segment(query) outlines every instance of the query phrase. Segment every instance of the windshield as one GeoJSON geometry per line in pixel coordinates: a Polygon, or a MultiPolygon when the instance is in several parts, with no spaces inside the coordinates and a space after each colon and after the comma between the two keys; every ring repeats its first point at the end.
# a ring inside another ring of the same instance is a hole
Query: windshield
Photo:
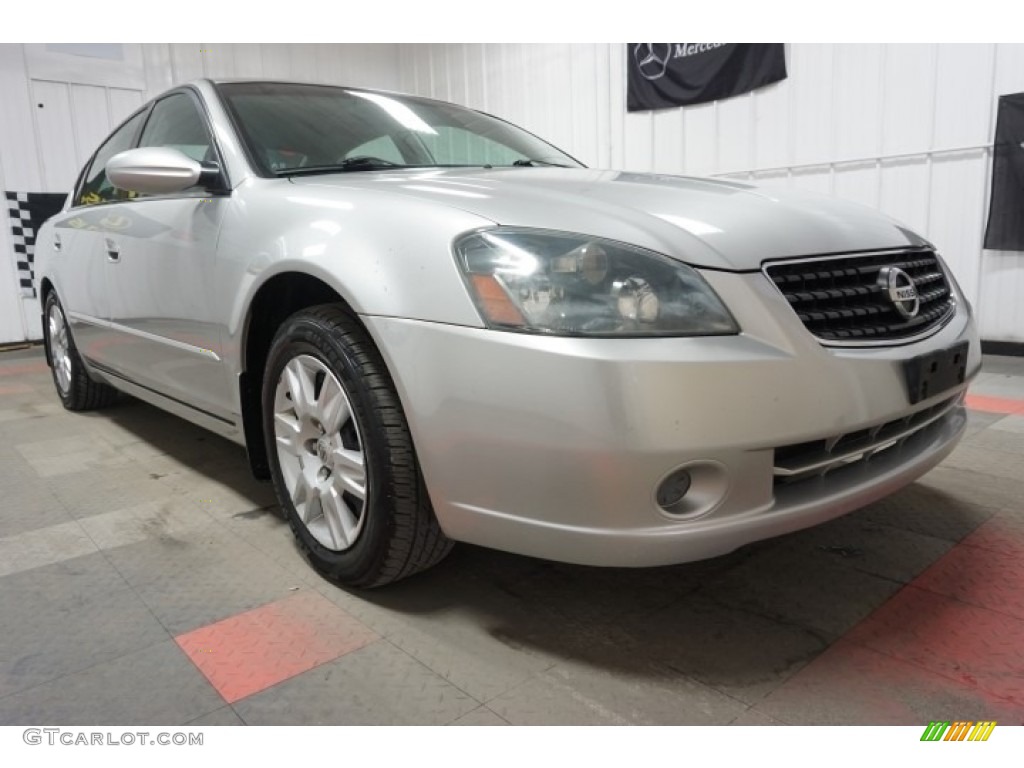
{"type": "Polygon", "coordinates": [[[391,168],[473,166],[554,165],[581,167],[573,158],[525,131],[498,119],[452,104],[425,99],[328,86],[282,83],[221,83],[217,87],[253,159],[263,175],[289,175],[308,172],[379,170],[391,168]]]}

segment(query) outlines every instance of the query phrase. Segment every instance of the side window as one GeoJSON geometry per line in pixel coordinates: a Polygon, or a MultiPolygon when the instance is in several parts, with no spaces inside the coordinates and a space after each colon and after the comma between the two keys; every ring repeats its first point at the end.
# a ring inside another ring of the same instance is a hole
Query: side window
{"type": "Polygon", "coordinates": [[[390,161],[400,164],[406,162],[401,153],[390,136],[385,135],[367,142],[347,152],[345,156],[347,158],[366,156],[377,158],[390,161]]]}
{"type": "Polygon", "coordinates": [[[472,165],[483,164],[510,165],[514,161],[523,157],[522,153],[491,139],[455,126],[436,126],[434,135],[419,134],[419,137],[438,164],[467,164],[472,165]]]}
{"type": "Polygon", "coordinates": [[[189,157],[199,162],[214,160],[215,156],[211,139],[197,106],[191,97],[185,93],[176,93],[157,102],[154,107],[144,129],[139,143],[139,147],[169,147],[180,151],[189,157]]]}
{"type": "Polygon", "coordinates": [[[126,199],[132,196],[132,194],[116,188],[107,179],[105,168],[107,161],[115,155],[132,147],[132,143],[145,112],[141,112],[129,120],[110,136],[98,150],[84,175],[81,185],[75,194],[74,205],[79,206],[126,199]]]}

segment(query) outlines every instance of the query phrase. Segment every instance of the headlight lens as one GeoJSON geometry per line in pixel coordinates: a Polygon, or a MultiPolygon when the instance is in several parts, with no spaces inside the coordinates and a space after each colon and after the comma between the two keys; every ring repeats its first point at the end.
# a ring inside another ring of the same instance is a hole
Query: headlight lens
{"type": "Polygon", "coordinates": [[[694,269],[659,254],[619,243],[567,233],[500,227],[467,234],[455,242],[455,253],[474,300],[489,328],[579,336],[680,336],[738,334],[739,328],[722,302],[694,269]]]}

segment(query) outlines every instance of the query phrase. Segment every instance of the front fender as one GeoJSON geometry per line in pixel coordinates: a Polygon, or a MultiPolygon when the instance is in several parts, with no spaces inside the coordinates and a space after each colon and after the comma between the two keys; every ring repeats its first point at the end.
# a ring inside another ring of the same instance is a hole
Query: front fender
{"type": "Polygon", "coordinates": [[[310,275],[331,287],[358,313],[482,327],[481,319],[467,292],[451,252],[451,240],[466,231],[493,223],[482,217],[428,201],[418,201],[379,191],[356,188],[322,190],[276,181],[244,184],[225,218],[218,247],[218,281],[231,298],[225,325],[229,344],[239,350],[250,306],[259,289],[278,274],[295,273],[310,275]]]}

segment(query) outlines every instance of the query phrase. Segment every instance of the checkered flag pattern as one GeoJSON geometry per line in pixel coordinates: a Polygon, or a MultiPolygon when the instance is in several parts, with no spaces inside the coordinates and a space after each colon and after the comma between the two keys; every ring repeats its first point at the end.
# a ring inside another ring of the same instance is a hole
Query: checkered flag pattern
{"type": "Polygon", "coordinates": [[[62,194],[13,192],[7,191],[6,197],[13,251],[22,297],[32,298],[36,296],[34,267],[35,259],[35,240],[40,226],[51,216],[61,210],[65,198],[62,194]]]}

